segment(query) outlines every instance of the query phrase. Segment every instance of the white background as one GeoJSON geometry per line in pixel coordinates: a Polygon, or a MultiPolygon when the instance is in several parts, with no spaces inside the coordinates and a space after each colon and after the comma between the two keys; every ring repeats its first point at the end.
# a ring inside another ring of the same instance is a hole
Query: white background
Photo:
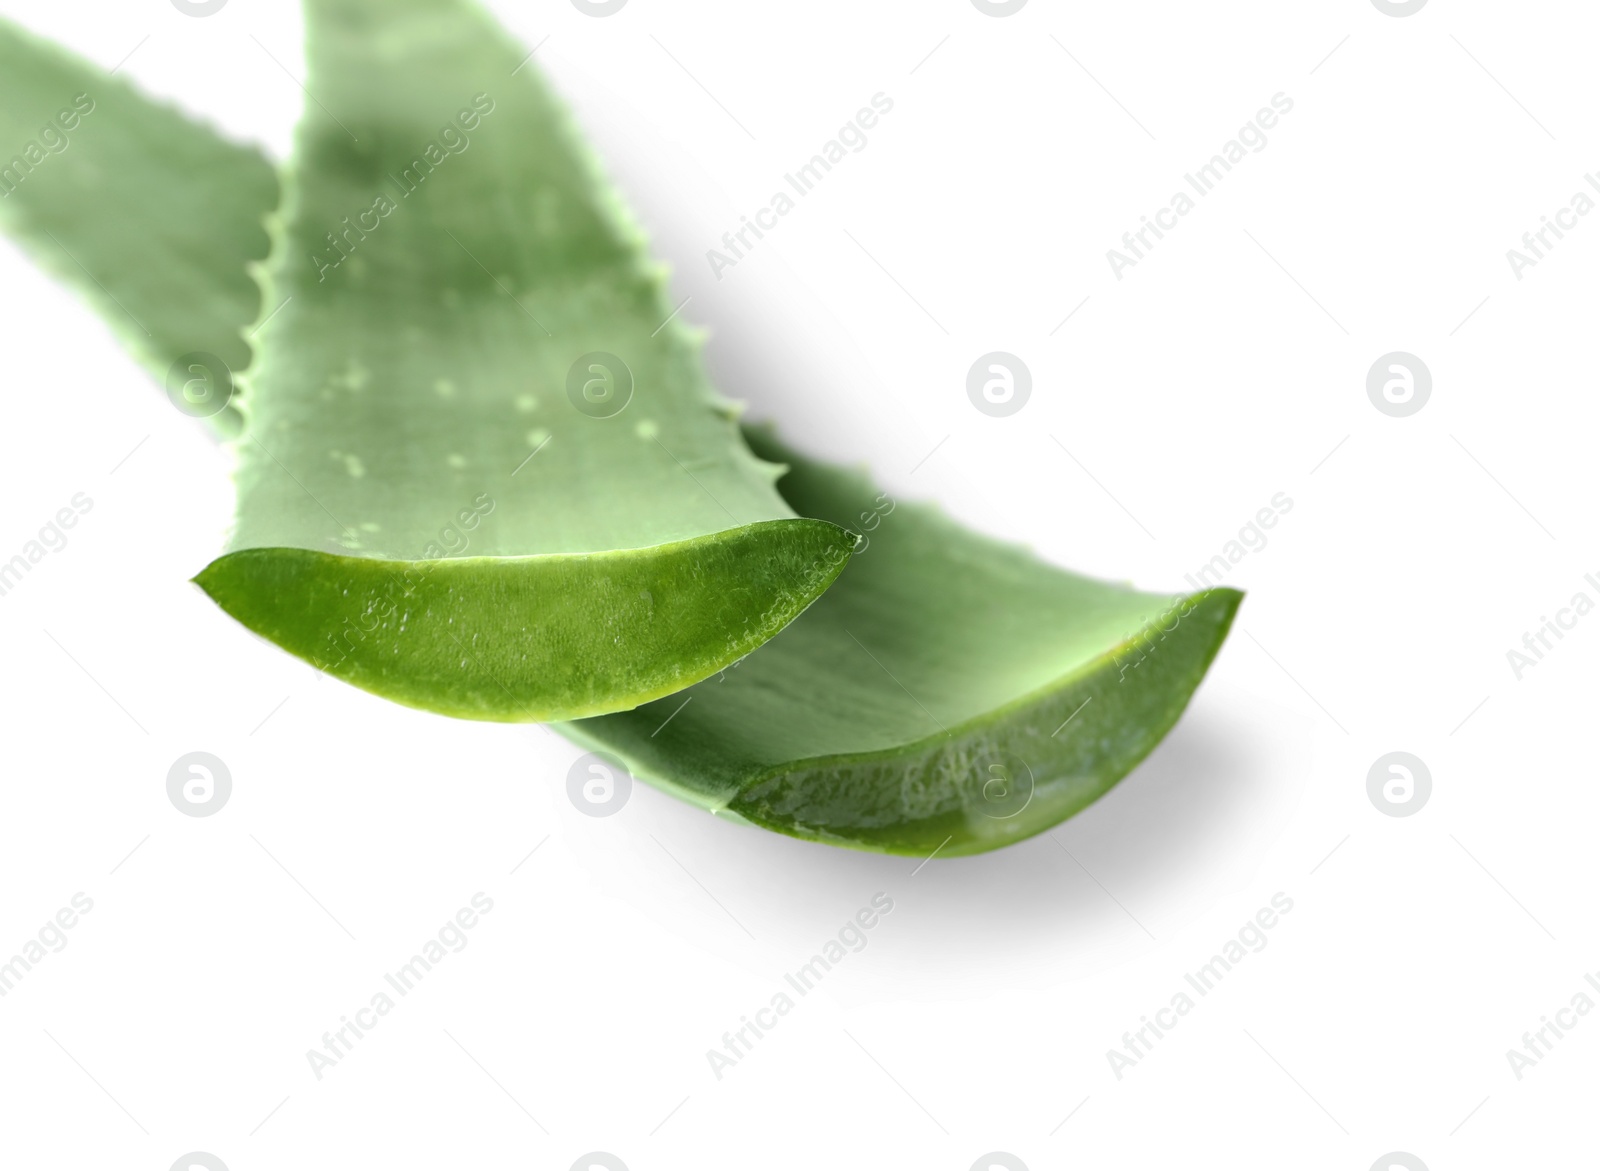
{"type": "MultiPolygon", "coordinates": [[[[994,854],[928,863],[842,851],[718,822],[641,785],[617,817],[583,817],[564,791],[576,749],[544,730],[456,722],[401,708],[327,679],[243,631],[186,581],[220,550],[232,503],[223,452],[139,371],[79,299],[0,246],[5,423],[0,429],[0,560],[80,491],[95,501],[70,540],[0,601],[6,755],[0,799],[0,957],[17,949],[80,890],[95,907],[0,1005],[0,1165],[166,1169],[184,1151],[210,1151],[231,1169],[472,1166],[566,1168],[584,1151],[611,1151],[631,1168],[968,1168],[984,1152],[1008,1151],[1028,1166],[1366,1169],[1392,1150],[1439,1169],[1575,1164],[1591,1149],[1600,1013],[1517,1079],[1505,1055],[1600,970],[1594,901],[1593,677],[1600,618],[1587,618],[1519,682],[1505,655],[1600,570],[1591,524],[1597,215],[1516,280],[1505,255],[1596,168],[1591,8],[1441,0],[1396,19],[1363,0],[1132,5],[1035,1],[998,20],[963,0],[749,4],[726,0],[639,0],[600,20],[562,0],[492,4],[554,80],[673,271],[722,389],[820,455],[867,462],[897,496],[938,499],[963,520],[1082,571],[1174,590],[1280,491],[1294,508],[1227,581],[1250,591],[1233,634],[1178,729],[1111,795],[1055,831],[994,854]],[[704,254],[879,91],[895,109],[746,260],[714,280],[704,254]],[[869,940],[719,1082],[705,1056],[878,891],[895,901],[869,940]],[[479,890],[495,901],[469,940],[319,1081],[305,1056],[479,890]],[[1143,261],[1116,279],[1104,255],[1280,91],[1295,108],[1143,261]],[[1120,1080],[1106,1057],[1279,891],[1294,907],[1224,982],[1120,1080]],[[1017,353],[1033,371],[1033,399],[1010,419],[978,414],[963,390],[968,365],[992,349],[1017,353]],[[166,799],[168,766],[194,749],[223,758],[235,789],[217,816],[185,818],[166,799]],[[1426,361],[1434,393],[1419,414],[1392,419],[1367,400],[1367,368],[1394,349],[1426,361]],[[1394,749],[1426,761],[1434,792],[1416,816],[1387,817],[1367,798],[1367,769],[1394,749]]],[[[236,0],[208,19],[183,17],[165,0],[5,0],[0,10],[111,68],[137,46],[121,72],[281,158],[302,100],[301,26],[288,0],[236,0]]]]}

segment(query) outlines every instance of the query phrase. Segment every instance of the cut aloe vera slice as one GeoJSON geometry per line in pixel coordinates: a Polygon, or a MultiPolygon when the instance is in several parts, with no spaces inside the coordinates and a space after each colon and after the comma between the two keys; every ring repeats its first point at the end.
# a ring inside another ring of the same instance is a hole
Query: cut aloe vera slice
{"type": "Polygon", "coordinates": [[[803,458],[760,430],[746,431],[757,453],[792,467],[779,486],[797,511],[872,532],[836,585],[787,630],[736,666],[679,694],[632,711],[560,725],[561,731],[583,745],[612,753],[636,775],[708,810],[798,837],[889,853],[947,856],[982,852],[1040,832],[1079,812],[1127,774],[1174,726],[1225,637],[1242,595],[1228,588],[1175,597],[1143,593],[1055,569],[1022,550],[966,531],[929,507],[891,501],[862,476],[803,458]]]}
{"type": "MultiPolygon", "coordinates": [[[[1224,637],[1242,595],[1222,588],[1176,598],[1138,593],[1053,569],[1015,548],[971,534],[927,508],[893,502],[860,477],[789,453],[763,432],[747,435],[761,457],[794,465],[779,487],[794,510],[869,534],[846,576],[783,634],[710,680],[634,711],[562,724],[569,737],[619,756],[641,776],[703,807],[799,837],[912,855],[976,853],[1042,831],[1093,801],[1146,755],[1176,721],[1224,637]]],[[[542,595],[511,593],[502,558],[470,556],[473,534],[504,501],[475,497],[429,539],[423,562],[360,555],[272,549],[238,553],[241,610],[265,593],[307,598],[310,611],[336,611],[347,597],[337,575],[322,575],[323,558],[343,559],[338,572],[365,579],[366,597],[422,598],[447,610],[457,602],[451,578],[434,579],[433,569],[450,564],[485,595],[500,589],[501,613],[551,601],[542,595]]],[[[227,282],[234,259],[226,249],[199,249],[219,231],[206,215],[250,219],[272,205],[256,184],[254,211],[225,199],[170,230],[183,253],[185,236],[202,261],[151,292],[151,310],[181,321],[184,306],[227,282]]],[[[430,702],[460,684],[450,612],[425,646],[435,677],[420,684],[430,702]]],[[[197,168],[228,166],[235,150],[201,131],[192,144],[197,168]]],[[[276,636],[315,657],[322,621],[295,630],[292,612],[276,636]]],[[[634,588],[630,558],[621,554],[604,580],[619,604],[634,588]]],[[[376,610],[351,610],[351,643],[378,645],[376,610]]],[[[520,666],[467,634],[468,648],[508,676],[520,666]]],[[[685,567],[682,548],[646,548],[662,569],[685,567]]],[[[403,690],[417,680],[415,661],[372,689],[403,690]]],[[[573,695],[587,686],[573,659],[556,686],[573,695]]],[[[840,559],[841,545],[828,541],[807,564],[807,572],[840,559]]],[[[160,214],[146,202],[126,205],[130,230],[160,214]]],[[[227,557],[206,572],[213,590],[231,589],[227,557]]],[[[83,222],[60,221],[62,241],[75,248],[83,222]]],[[[574,593],[555,598],[580,608],[552,622],[587,620],[574,593]]],[[[155,150],[151,163],[171,166],[174,152],[155,150]]],[[[17,41],[26,52],[47,52],[32,42],[17,41]]],[[[85,218],[106,209],[85,204],[85,218]]],[[[283,619],[269,610],[256,621],[283,619]]]]}
{"type": "Polygon", "coordinates": [[[251,629],[342,679],[402,703],[469,719],[544,720],[624,709],[684,687],[748,653],[802,611],[838,574],[852,539],[836,525],[797,518],[772,486],[778,470],[752,457],[705,378],[697,341],[673,314],[662,277],[556,104],[515,46],[473,5],[455,0],[308,0],[308,105],[285,182],[286,202],[264,279],[265,313],[243,404],[248,430],[237,443],[239,506],[230,551],[195,579],[223,608],[251,629]]]}

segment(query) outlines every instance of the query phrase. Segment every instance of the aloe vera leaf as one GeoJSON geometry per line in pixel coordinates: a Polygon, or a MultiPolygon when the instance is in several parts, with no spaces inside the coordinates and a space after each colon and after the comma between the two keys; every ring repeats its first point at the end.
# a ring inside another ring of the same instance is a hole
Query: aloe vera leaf
{"type": "Polygon", "coordinates": [[[1174,723],[1219,646],[1242,595],[1214,589],[1174,600],[1097,583],[1041,565],[1023,552],[968,533],[931,510],[889,501],[860,477],[786,452],[770,437],[752,430],[746,435],[759,453],[795,465],[779,486],[795,509],[873,532],[849,574],[812,609],[758,653],[684,693],[633,712],[560,725],[570,738],[623,756],[639,775],[698,805],[791,834],[869,849],[921,854],[978,852],[1041,831],[1091,802],[1140,760],[1174,723]]]}
{"type": "Polygon", "coordinates": [[[1146,756],[1177,721],[1225,637],[1242,594],[1215,588],[1180,597],[1141,593],[1055,569],[1020,549],[965,531],[932,508],[891,500],[860,475],[816,462],[784,448],[769,433],[750,429],[746,436],[759,455],[791,465],[779,487],[797,511],[872,532],[836,585],[789,628],[738,665],[681,693],[632,711],[559,725],[559,730],[584,746],[614,754],[636,775],[706,809],[798,837],[888,853],[947,856],[983,852],[1046,830],[1096,800],[1146,756]]]}
{"type": "Polygon", "coordinates": [[[484,16],[464,4],[415,0],[409,4],[317,3],[310,10],[317,103],[300,137],[299,185],[262,292],[246,266],[269,251],[264,220],[277,204],[279,179],[267,161],[52,45],[0,23],[0,128],[11,142],[41,141],[5,175],[0,222],[51,270],[83,289],[133,352],[163,378],[179,407],[237,430],[240,399],[227,400],[250,355],[242,327],[262,316],[252,431],[237,443],[241,500],[232,553],[209,565],[196,580],[242,623],[337,676],[398,701],[462,717],[528,719],[595,714],[666,694],[746,654],[800,611],[841,569],[850,539],[835,527],[795,517],[771,486],[777,471],[751,457],[703,378],[696,339],[668,316],[662,281],[554,103],[484,16]],[[577,358],[599,349],[625,357],[636,389],[628,411],[597,419],[567,400],[567,376],[577,358]],[[361,233],[359,216],[397,176],[381,233],[361,233]],[[485,77],[504,83],[487,116],[471,105],[485,77]],[[349,259],[317,234],[341,230],[349,259]]]}
{"type": "Polygon", "coordinates": [[[257,316],[261,295],[245,266],[268,255],[269,238],[262,220],[277,202],[278,176],[259,152],[226,141],[169,106],[148,99],[122,80],[0,19],[0,151],[0,224],[38,264],[87,297],[138,359],[180,396],[193,377],[201,377],[198,394],[182,404],[192,414],[209,414],[224,431],[237,428],[238,414],[227,402],[229,387],[182,361],[188,355],[215,356],[232,372],[243,371],[251,356],[241,330],[257,316]]]}
{"type": "Polygon", "coordinates": [[[712,395],[695,338],[673,314],[664,278],[525,56],[476,6],[457,0],[308,0],[308,105],[285,177],[285,204],[263,280],[267,307],[243,404],[249,432],[236,443],[239,502],[230,550],[195,578],[220,606],[249,628],[344,680],[396,701],[458,717],[539,721],[624,709],[680,689],[748,653],[804,609],[840,572],[853,538],[831,523],[797,518],[773,487],[777,473],[741,444],[731,410],[712,395]]]}

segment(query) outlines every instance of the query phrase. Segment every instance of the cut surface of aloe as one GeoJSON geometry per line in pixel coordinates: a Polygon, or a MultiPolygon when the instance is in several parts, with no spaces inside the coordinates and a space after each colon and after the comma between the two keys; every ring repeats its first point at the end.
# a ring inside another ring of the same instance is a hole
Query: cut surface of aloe
{"type": "Polygon", "coordinates": [[[210,415],[225,433],[237,429],[238,414],[228,402],[228,372],[243,372],[251,356],[241,330],[257,316],[261,293],[245,266],[268,255],[269,238],[263,220],[277,202],[278,180],[273,168],[257,151],[227,142],[173,108],[143,96],[119,78],[0,19],[0,223],[37,263],[87,297],[136,356],[192,415],[210,415]]]}
{"type": "MultiPolygon", "coordinates": [[[[295,523],[323,546],[240,548],[201,574],[207,588],[250,625],[311,660],[343,654],[345,676],[403,702],[507,719],[527,709],[505,684],[530,678],[516,638],[485,639],[484,618],[573,630],[609,615],[634,637],[665,635],[640,653],[667,670],[597,675],[592,658],[552,652],[544,682],[576,709],[621,689],[672,691],[675,656],[714,646],[697,661],[732,664],[689,689],[633,710],[559,724],[574,741],[616,755],[639,776],[707,809],[795,836],[896,854],[973,854],[1040,832],[1085,807],[1137,764],[1175,723],[1225,636],[1242,595],[1222,588],[1177,598],[1139,593],[1051,568],[1019,549],[972,534],[928,508],[892,501],[859,475],[806,459],[754,429],[745,433],[756,453],[731,460],[768,485],[775,462],[793,467],[777,486],[794,511],[816,520],[762,519],[634,548],[583,549],[624,539],[636,522],[559,495],[543,529],[539,496],[484,489],[432,527],[412,523],[427,504],[421,490],[405,498],[396,532],[362,526],[369,514],[309,521],[309,484],[295,523]],[[748,543],[789,525],[779,586],[751,578],[748,543]],[[741,659],[801,607],[787,580],[836,573],[843,559],[852,562],[837,584],[777,637],[741,659]],[[716,580],[726,595],[722,612],[704,608],[682,581],[716,580]],[[561,552],[515,556],[493,553],[525,539],[555,541],[561,552]],[[868,534],[854,557],[837,534],[847,528],[868,534]],[[407,541],[422,542],[420,559],[401,553],[407,541]],[[411,625],[420,609],[432,609],[432,624],[411,625]]],[[[280,246],[276,284],[302,289],[318,310],[260,330],[285,332],[265,360],[261,416],[292,436],[291,458],[313,462],[322,414],[354,435],[368,426],[392,451],[343,450],[317,482],[341,504],[383,506],[368,459],[396,477],[425,445],[414,433],[446,431],[475,456],[499,441],[424,411],[395,352],[424,360],[430,315],[387,287],[403,284],[404,257],[392,255],[393,281],[330,294],[289,270],[280,246]],[[381,374],[401,390],[386,412],[377,405],[381,374]],[[318,333],[323,315],[347,327],[341,338],[318,333]]],[[[150,316],[182,323],[194,304],[235,277],[239,250],[204,245],[231,232],[207,217],[249,224],[273,206],[260,160],[241,169],[255,178],[180,224],[147,199],[124,204],[130,233],[165,221],[172,250],[197,257],[147,292],[150,316]]],[[[379,28],[373,42],[402,57],[424,39],[457,46],[464,12],[454,2],[394,4],[409,19],[392,28],[375,23],[369,3],[313,3],[313,36],[346,47],[349,86],[369,85],[352,41],[379,28]]],[[[186,139],[183,148],[151,144],[149,189],[180,180],[185,151],[194,170],[239,166],[238,149],[184,123],[160,132],[186,139]]],[[[727,430],[684,427],[686,435],[715,437],[682,470],[727,476],[727,430]]],[[[350,148],[309,129],[302,138],[340,176],[368,176],[369,166],[342,154],[350,148]]],[[[538,350],[502,307],[490,333],[500,357],[538,350]]],[[[88,200],[57,234],[75,253],[106,206],[88,200]]],[[[327,276],[365,274],[382,255],[374,232],[327,276]]],[[[218,337],[238,333],[256,299],[237,296],[213,319],[218,337]]],[[[606,449],[576,438],[569,473],[605,467],[606,449]]],[[[395,132],[385,113],[356,103],[339,117],[369,130],[395,132]]],[[[505,416],[500,398],[465,398],[491,434],[505,416]]],[[[494,300],[458,268],[438,292],[494,300]]],[[[659,299],[654,277],[621,263],[641,302],[659,299]]],[[[694,364],[690,415],[703,427],[706,395],[694,364]]],[[[514,480],[555,450],[559,427],[535,420],[551,437],[514,480]]],[[[488,351],[441,343],[470,370],[488,351]]],[[[6,50],[26,56],[55,51],[18,38],[6,50]]],[[[548,293],[530,278],[520,297],[530,309],[548,293]]],[[[133,94],[124,113],[138,126],[150,115],[133,94]]],[[[467,491],[480,471],[446,461],[467,491]]],[[[427,214],[466,243],[455,219],[442,210],[427,214]]],[[[257,478],[277,455],[258,442],[257,478]]],[[[686,342],[663,329],[678,356],[686,342]]],[[[665,411],[649,416],[667,436],[665,411]]]]}
{"type": "Polygon", "coordinates": [[[975,535],[927,507],[891,501],[858,474],[810,461],[753,428],[746,435],[759,455],[791,465],[779,488],[799,512],[872,532],[833,588],[785,631],[738,665],[681,693],[633,711],[563,724],[559,730],[586,746],[614,753],[634,774],[707,809],[797,837],[892,853],[947,856],[982,852],[1048,829],[1097,799],[1147,755],[1175,723],[1224,639],[1242,594],[1219,588],[1179,597],[1141,593],[1052,568],[1018,548],[975,535]]]}
{"type": "Polygon", "coordinates": [[[236,442],[239,503],[230,551],[195,579],[223,608],[251,629],[342,679],[400,702],[459,717],[534,721],[624,709],[682,688],[748,653],[804,609],[838,574],[853,539],[833,524],[797,518],[773,488],[777,470],[752,457],[704,376],[698,342],[673,315],[662,278],[554,101],[515,46],[475,6],[456,0],[308,0],[308,104],[289,171],[243,408],[248,432],[236,442]]]}

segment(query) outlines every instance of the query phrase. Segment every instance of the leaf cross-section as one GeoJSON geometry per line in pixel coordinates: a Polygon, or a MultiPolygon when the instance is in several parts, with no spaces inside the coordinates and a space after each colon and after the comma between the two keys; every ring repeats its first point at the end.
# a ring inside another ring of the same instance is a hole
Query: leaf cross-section
{"type": "Polygon", "coordinates": [[[235,443],[239,504],[230,551],[196,580],[244,625],[339,677],[397,701],[461,717],[541,720],[625,709],[700,679],[744,655],[802,611],[840,572],[853,539],[836,525],[796,517],[773,487],[778,470],[751,455],[705,377],[698,339],[680,322],[637,233],[521,49],[465,0],[310,0],[306,7],[309,94],[263,280],[265,313],[242,405],[247,429],[235,443]]]}

